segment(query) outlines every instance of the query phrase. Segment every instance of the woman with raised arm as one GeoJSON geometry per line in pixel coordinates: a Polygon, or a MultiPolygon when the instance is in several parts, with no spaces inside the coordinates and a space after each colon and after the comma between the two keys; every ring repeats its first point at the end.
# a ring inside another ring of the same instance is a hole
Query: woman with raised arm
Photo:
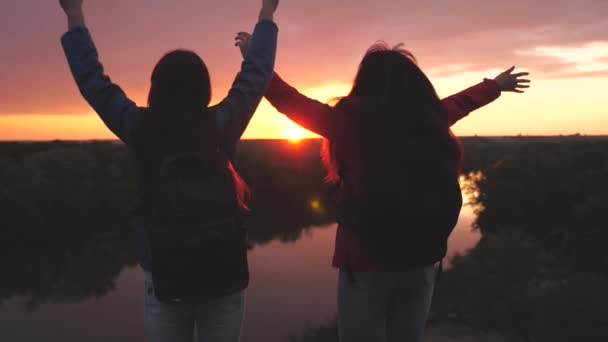
{"type": "MultiPolygon", "coordinates": [[[[399,46],[392,48],[383,43],[377,43],[367,53],[361,63],[350,94],[332,106],[307,98],[275,74],[266,96],[272,105],[299,125],[324,137],[327,141],[321,154],[328,169],[327,180],[337,186],[338,224],[333,263],[340,271],[338,289],[338,331],[341,342],[416,342],[421,340],[429,312],[437,270],[436,266],[446,255],[448,236],[456,225],[462,203],[458,180],[462,149],[449,127],[472,111],[497,99],[503,91],[522,92],[530,81],[522,78],[528,73],[513,73],[514,66],[492,80],[486,79],[481,83],[443,100],[439,99],[430,81],[420,69],[413,55],[399,46]]],[[[237,40],[247,43],[250,36],[246,33],[238,33],[237,40]]]]}
{"type": "Polygon", "coordinates": [[[166,54],[157,64],[152,74],[147,108],[139,107],[105,74],[84,18],[82,0],[59,0],[67,16],[69,31],[62,36],[62,44],[72,73],[81,93],[111,131],[127,145],[133,157],[136,173],[138,200],[134,215],[138,256],[145,278],[145,330],[148,341],[191,342],[196,325],[199,341],[238,341],[243,317],[244,291],[248,283],[248,271],[246,255],[246,238],[237,216],[244,207],[246,187],[232,166],[236,145],[260,102],[273,75],[278,29],[272,19],[279,0],[263,0],[259,18],[250,45],[242,47],[244,62],[226,98],[216,106],[210,107],[211,87],[207,67],[200,57],[191,51],[177,50],[166,54]]]}

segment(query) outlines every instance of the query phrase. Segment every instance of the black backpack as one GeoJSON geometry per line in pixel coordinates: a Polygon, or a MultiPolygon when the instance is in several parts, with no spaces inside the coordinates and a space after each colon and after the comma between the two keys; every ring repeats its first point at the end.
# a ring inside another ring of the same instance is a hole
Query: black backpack
{"type": "Polygon", "coordinates": [[[377,162],[381,166],[365,176],[363,182],[364,186],[355,191],[340,166],[341,180],[338,202],[338,221],[344,228],[352,231],[367,254],[381,264],[415,268],[431,265],[442,260],[447,251],[447,239],[457,223],[462,204],[462,196],[454,163],[437,159],[412,161],[396,156],[390,164],[377,162]]]}
{"type": "Polygon", "coordinates": [[[227,166],[227,159],[219,151],[216,160],[204,159],[195,154],[190,154],[164,158],[153,182],[154,188],[153,195],[148,200],[154,210],[148,216],[146,227],[155,294],[160,301],[167,302],[194,301],[204,297],[219,297],[240,291],[247,287],[249,280],[247,257],[247,242],[246,232],[242,225],[233,176],[227,166]]]}

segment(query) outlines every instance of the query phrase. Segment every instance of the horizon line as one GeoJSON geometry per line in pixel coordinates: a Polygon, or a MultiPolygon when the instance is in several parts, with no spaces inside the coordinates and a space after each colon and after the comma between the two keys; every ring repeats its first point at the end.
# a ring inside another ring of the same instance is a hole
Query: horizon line
{"type": "MultiPolygon", "coordinates": [[[[466,135],[458,136],[458,138],[535,138],[608,138],[608,134],[591,135],[576,133],[572,134],[555,134],[549,135],[537,134],[523,135],[525,134],[509,135],[466,135]]],[[[0,139],[0,143],[37,143],[70,142],[120,142],[120,139],[44,139],[4,140],[0,139]]],[[[295,139],[283,138],[244,138],[239,141],[292,141],[295,139]]],[[[306,138],[296,139],[296,141],[318,140],[322,140],[322,137],[304,137],[306,138]]]]}

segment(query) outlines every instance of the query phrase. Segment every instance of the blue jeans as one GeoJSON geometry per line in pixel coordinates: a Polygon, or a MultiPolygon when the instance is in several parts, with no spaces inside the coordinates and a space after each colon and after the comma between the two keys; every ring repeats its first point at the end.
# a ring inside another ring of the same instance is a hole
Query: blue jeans
{"type": "Polygon", "coordinates": [[[196,303],[175,303],[168,304],[159,302],[154,293],[154,288],[151,273],[145,272],[144,278],[145,292],[144,324],[146,337],[148,342],[193,342],[194,328],[197,328],[198,342],[239,342],[241,329],[243,319],[245,295],[243,291],[224,297],[202,300],[196,303]]]}
{"type": "Polygon", "coordinates": [[[400,272],[376,272],[354,273],[354,282],[350,280],[346,271],[340,271],[338,286],[338,332],[341,342],[418,342],[422,339],[432,300],[435,278],[437,270],[433,265],[428,267],[400,272]]]}

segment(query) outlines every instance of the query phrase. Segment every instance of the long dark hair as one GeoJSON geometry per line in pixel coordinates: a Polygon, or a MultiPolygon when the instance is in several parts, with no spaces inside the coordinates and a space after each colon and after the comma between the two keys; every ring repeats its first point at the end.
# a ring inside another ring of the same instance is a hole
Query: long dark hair
{"type": "MultiPolygon", "coordinates": [[[[418,66],[414,55],[399,45],[392,48],[384,42],[378,42],[369,49],[361,63],[350,94],[346,97],[339,100],[335,107],[339,108],[349,100],[356,99],[360,104],[360,109],[352,118],[358,149],[363,151],[366,156],[401,155],[418,159],[431,157],[444,158],[454,162],[454,168],[459,169],[462,156],[462,148],[460,142],[450,131],[447,114],[431,82],[418,66]]],[[[326,181],[337,184],[342,178],[339,160],[334,142],[325,140],[322,152],[322,158],[328,170],[326,181]]],[[[369,164],[378,163],[378,159],[371,158],[375,161],[367,160],[361,162],[369,164]]]]}
{"type": "MultiPolygon", "coordinates": [[[[143,118],[139,150],[162,154],[195,152],[212,159],[216,156],[220,145],[220,140],[215,119],[208,110],[211,99],[211,88],[210,77],[207,67],[204,62],[196,53],[185,50],[175,50],[165,55],[157,64],[152,74],[150,91],[148,98],[148,110],[143,118]]],[[[248,194],[248,187],[235,170],[231,162],[227,160],[225,167],[232,173],[237,191],[237,200],[241,208],[247,209],[245,202],[248,194]]]]}

